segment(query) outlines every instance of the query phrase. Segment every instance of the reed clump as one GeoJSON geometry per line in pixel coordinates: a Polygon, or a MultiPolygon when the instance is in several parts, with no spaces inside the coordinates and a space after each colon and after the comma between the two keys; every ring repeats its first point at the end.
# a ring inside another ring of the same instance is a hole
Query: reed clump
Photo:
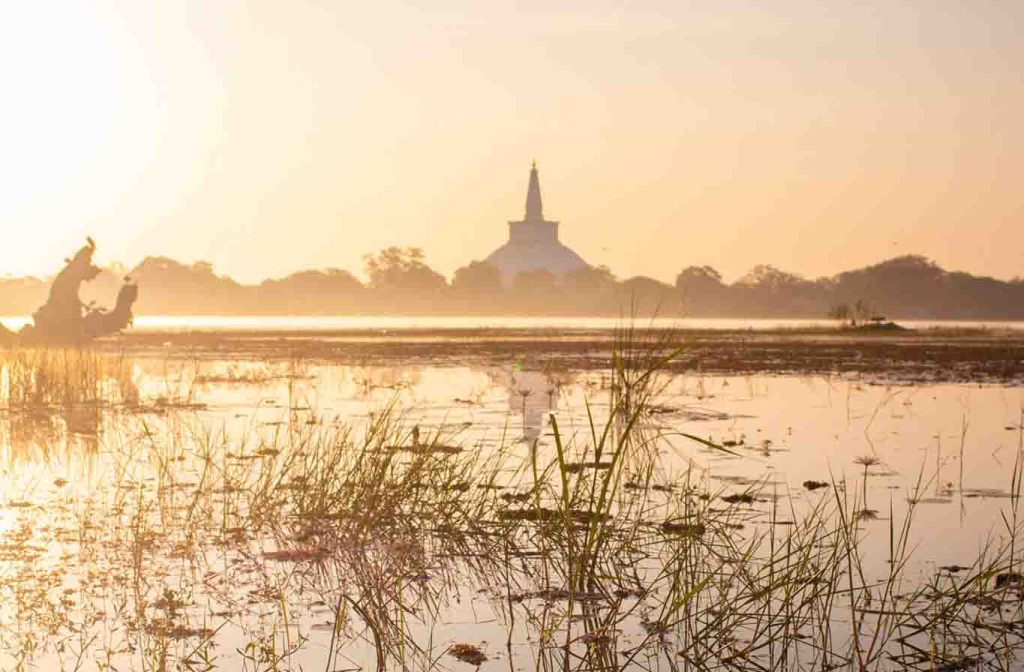
{"type": "Polygon", "coordinates": [[[0,403],[9,408],[67,407],[85,404],[96,405],[120,402],[133,399],[132,371],[127,359],[122,356],[106,354],[85,348],[14,348],[0,351],[0,403]]]}

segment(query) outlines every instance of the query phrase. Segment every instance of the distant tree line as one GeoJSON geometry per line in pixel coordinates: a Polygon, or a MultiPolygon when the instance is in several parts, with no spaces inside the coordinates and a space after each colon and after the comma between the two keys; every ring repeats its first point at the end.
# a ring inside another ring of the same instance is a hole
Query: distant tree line
{"type": "MultiPolygon", "coordinates": [[[[545,271],[525,272],[506,283],[494,266],[477,260],[457,270],[450,281],[428,265],[421,249],[391,247],[365,257],[365,282],[341,269],[309,270],[255,284],[244,284],[217,274],[209,263],[184,264],[165,257],[148,257],[133,269],[107,268],[89,288],[85,300],[109,301],[127,274],[141,287],[136,314],[317,315],[358,314],[442,314],[619,315],[626,311],[671,316],[714,317],[779,317],[822,318],[853,314],[869,305],[872,312],[894,319],[1024,319],[1024,279],[1002,280],[946,271],[922,256],[904,256],[831,277],[811,280],[762,264],[734,283],[726,283],[715,269],[705,265],[683,268],[672,285],[644,276],[619,279],[606,267],[585,268],[560,279],[545,271]]],[[[45,300],[49,281],[31,278],[0,279],[0,314],[29,314],[45,300]]]]}

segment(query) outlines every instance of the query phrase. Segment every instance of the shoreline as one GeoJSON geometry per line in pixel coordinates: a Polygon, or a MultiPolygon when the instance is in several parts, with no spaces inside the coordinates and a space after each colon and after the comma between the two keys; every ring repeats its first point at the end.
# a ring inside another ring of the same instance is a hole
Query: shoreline
{"type": "MultiPolygon", "coordinates": [[[[1024,384],[1024,331],[944,329],[901,331],[873,331],[809,329],[741,330],[684,329],[671,332],[682,353],[670,368],[675,372],[726,375],[853,375],[888,383],[969,383],[1024,384]]],[[[470,364],[491,366],[515,363],[525,368],[591,370],[609,367],[616,333],[603,329],[480,329],[327,330],[321,331],[162,331],[138,330],[95,342],[98,351],[144,357],[275,361],[299,359],[339,364],[376,365],[470,364]]],[[[666,332],[636,328],[635,335],[642,341],[666,332]]]]}

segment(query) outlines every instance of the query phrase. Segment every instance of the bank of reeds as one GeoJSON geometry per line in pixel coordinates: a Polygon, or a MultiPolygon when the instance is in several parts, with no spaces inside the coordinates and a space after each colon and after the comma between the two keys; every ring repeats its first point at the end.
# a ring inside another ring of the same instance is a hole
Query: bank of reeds
{"type": "Polygon", "coordinates": [[[6,407],[25,408],[67,407],[86,404],[95,405],[122,401],[124,393],[131,388],[131,371],[127,360],[122,356],[103,354],[84,348],[13,348],[0,351],[0,404],[6,407]]]}

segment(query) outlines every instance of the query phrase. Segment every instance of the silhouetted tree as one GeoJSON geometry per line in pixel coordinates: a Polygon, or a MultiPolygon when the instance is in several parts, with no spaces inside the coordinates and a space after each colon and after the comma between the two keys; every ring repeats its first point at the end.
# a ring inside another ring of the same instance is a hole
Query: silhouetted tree
{"type": "Polygon", "coordinates": [[[774,266],[761,264],[756,266],[738,281],[738,285],[758,288],[775,292],[786,289],[805,286],[811,283],[807,280],[794,274],[782,271],[774,266]]]}
{"type": "Polygon", "coordinates": [[[144,288],[139,301],[138,312],[152,314],[198,314],[251,312],[253,307],[253,293],[251,288],[244,287],[231,278],[215,275],[212,265],[206,261],[189,265],[164,257],[147,257],[131,271],[130,275],[144,288]]]}
{"type": "MultiPolygon", "coordinates": [[[[958,307],[950,299],[949,275],[927,258],[917,255],[906,255],[858,270],[839,274],[835,280],[835,294],[839,300],[851,303],[855,300],[864,300],[887,314],[908,317],[947,316],[951,308],[957,310],[967,306],[958,307]]],[[[958,297],[958,301],[963,301],[966,297],[958,297]]]]}
{"type": "Polygon", "coordinates": [[[563,285],[567,291],[575,295],[585,297],[602,296],[614,289],[616,280],[610,269],[606,266],[601,266],[580,268],[569,272],[563,278],[563,285]]]}
{"type": "Polygon", "coordinates": [[[333,268],[320,271],[313,270],[297,272],[280,279],[263,281],[256,290],[261,313],[309,314],[335,312],[357,308],[365,290],[362,284],[351,273],[340,269],[333,268]]]}
{"type": "Polygon", "coordinates": [[[712,266],[690,266],[682,270],[676,277],[675,286],[685,294],[701,295],[710,292],[719,292],[723,286],[722,276],[712,266]]]}
{"type": "Polygon", "coordinates": [[[460,268],[455,271],[451,285],[454,292],[463,296],[499,296],[503,290],[503,284],[499,269],[491,263],[478,261],[472,261],[466,266],[460,268]]]}
{"type": "MultiPolygon", "coordinates": [[[[511,288],[501,287],[494,269],[479,261],[457,270],[449,293],[444,278],[427,266],[420,249],[388,248],[366,258],[372,289],[364,288],[353,275],[343,270],[305,271],[257,285],[243,285],[228,277],[218,275],[207,261],[188,265],[165,257],[149,257],[126,274],[122,269],[104,269],[81,289],[84,304],[108,305],[127,275],[144,289],[134,310],[141,314],[302,314],[382,311],[387,312],[504,312],[527,311],[531,313],[616,315],[638,295],[641,299],[640,312],[657,309],[664,315],[674,311],[680,298],[687,316],[785,317],[819,318],[844,303],[852,314],[858,300],[891,319],[1024,319],[1024,279],[1006,281],[962,272],[947,272],[925,257],[911,255],[895,258],[871,266],[812,281],[768,266],[758,266],[736,283],[725,284],[716,270],[707,266],[685,267],[676,278],[675,289],[644,276],[617,283],[608,269],[597,267],[574,272],[559,280],[544,271],[514,279],[511,288]]],[[[45,300],[52,279],[0,278],[0,313],[28,315],[45,300]]]]}
{"type": "Polygon", "coordinates": [[[730,288],[729,296],[735,308],[739,308],[740,314],[756,311],[763,316],[819,316],[825,313],[831,301],[828,283],[810,281],[797,275],[782,271],[772,265],[757,265],[730,288]]]}
{"type": "Polygon", "coordinates": [[[540,297],[550,302],[557,298],[558,287],[555,276],[547,270],[534,270],[517,273],[512,284],[517,295],[528,297],[540,297]]]}
{"type": "MultiPolygon", "coordinates": [[[[91,237],[87,237],[86,242],[66,263],[64,267],[55,277],[51,285],[47,301],[34,312],[32,323],[24,327],[17,337],[24,342],[67,345],[84,343],[98,337],[117,333],[129,325],[133,319],[132,307],[138,296],[138,287],[127,277],[118,293],[114,308],[106,309],[82,302],[80,294],[81,286],[99,276],[102,269],[92,262],[96,246],[91,237]]],[[[14,334],[2,328],[3,336],[9,338],[14,334]]]]}
{"type": "Polygon", "coordinates": [[[425,264],[423,251],[419,248],[411,248],[389,247],[376,253],[364,256],[365,270],[371,288],[387,292],[412,293],[428,293],[442,291],[447,285],[444,277],[425,264]]]}
{"type": "Polygon", "coordinates": [[[723,283],[720,273],[712,267],[706,266],[691,266],[683,269],[676,277],[675,286],[678,294],[687,311],[704,315],[721,313],[725,305],[729,288],[723,283]]]}
{"type": "Polygon", "coordinates": [[[672,314],[678,308],[677,293],[672,286],[646,276],[635,276],[619,283],[618,288],[620,310],[625,308],[642,313],[672,314]]]}

